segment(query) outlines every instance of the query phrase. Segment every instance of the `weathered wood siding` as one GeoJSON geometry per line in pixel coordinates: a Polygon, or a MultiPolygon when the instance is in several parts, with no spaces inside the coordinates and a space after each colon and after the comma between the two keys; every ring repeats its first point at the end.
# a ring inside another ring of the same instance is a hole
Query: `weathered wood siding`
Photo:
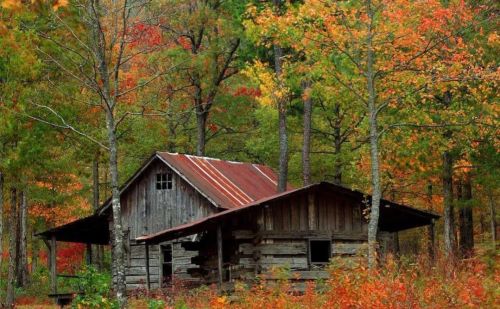
{"type": "MultiPolygon", "coordinates": [[[[146,266],[144,245],[135,245],[133,240],[139,236],[150,234],[199,219],[207,216],[217,211],[215,207],[185,181],[161,162],[156,162],[151,164],[121,196],[122,214],[122,222],[127,240],[127,270],[126,274],[127,286],[130,289],[146,286],[146,266]],[[166,189],[160,190],[156,189],[156,175],[160,173],[169,173],[173,175],[172,189],[166,189]]],[[[176,242],[172,248],[174,277],[183,280],[193,280],[186,270],[192,266],[190,259],[198,253],[182,249],[181,242],[176,242]]],[[[159,246],[150,246],[150,280],[152,288],[157,288],[162,280],[160,263],[161,255],[159,246]]]]}
{"type": "MultiPolygon", "coordinates": [[[[309,239],[331,240],[331,257],[340,257],[344,261],[350,261],[357,262],[366,255],[367,243],[367,221],[364,216],[363,211],[365,207],[362,202],[348,196],[339,196],[326,192],[316,192],[298,196],[271,203],[258,214],[253,214],[258,228],[254,230],[233,230],[234,241],[238,243],[238,265],[240,269],[247,270],[245,274],[247,279],[251,269],[256,274],[261,274],[269,279],[278,279],[280,275],[270,270],[276,267],[285,267],[293,272],[292,277],[295,281],[325,278],[328,274],[322,266],[311,264],[309,260],[309,239]]],[[[384,251],[393,246],[391,241],[393,236],[391,233],[380,233],[380,240],[384,251]]]]}
{"type": "Polygon", "coordinates": [[[136,237],[153,233],[199,219],[207,216],[216,212],[216,208],[212,205],[200,194],[179,176],[173,172],[173,185],[172,189],[156,190],[156,175],[159,173],[165,173],[172,172],[166,165],[160,162],[156,162],[149,166],[135,182],[121,195],[122,214],[124,230],[128,230],[130,239],[135,239],[136,237]]]}
{"type": "Polygon", "coordinates": [[[296,198],[279,201],[275,203],[264,211],[264,229],[270,231],[329,231],[339,233],[353,233],[358,234],[367,232],[367,220],[363,218],[363,213],[364,206],[360,202],[345,196],[338,196],[325,192],[317,192],[311,196],[303,194],[296,198]]]}
{"type": "MultiPolygon", "coordinates": [[[[131,245],[129,248],[126,270],[126,275],[127,289],[146,288],[146,274],[145,251],[144,243],[139,245],[131,245]]],[[[158,288],[160,281],[160,255],[159,246],[155,245],[151,245],[149,248],[149,268],[151,288],[158,288]]]]}

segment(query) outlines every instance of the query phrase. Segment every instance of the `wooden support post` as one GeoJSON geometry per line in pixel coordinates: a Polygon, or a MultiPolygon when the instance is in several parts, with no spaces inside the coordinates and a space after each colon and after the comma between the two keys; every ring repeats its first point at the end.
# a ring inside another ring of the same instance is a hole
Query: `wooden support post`
{"type": "Polygon", "coordinates": [[[146,281],[147,289],[149,292],[151,288],[150,279],[150,270],[149,263],[150,265],[149,256],[149,246],[146,242],[145,246],[145,250],[146,266],[146,281]]]}
{"type": "Polygon", "coordinates": [[[56,264],[57,250],[56,239],[54,235],[51,236],[49,251],[50,269],[51,289],[53,294],[57,294],[57,269],[56,264]]]}
{"type": "Polygon", "coordinates": [[[315,197],[313,192],[309,192],[308,195],[308,229],[311,230],[315,230],[316,228],[316,212],[315,201],[315,197]]]}
{"type": "Polygon", "coordinates": [[[400,254],[400,249],[399,234],[400,233],[396,232],[394,234],[394,253],[397,258],[399,258],[400,254]]]}
{"type": "Polygon", "coordinates": [[[92,265],[92,245],[89,243],[87,243],[86,246],[86,262],[88,266],[92,265]]]}
{"type": "Polygon", "coordinates": [[[428,243],[428,252],[430,261],[434,261],[435,257],[435,226],[434,219],[432,219],[432,221],[430,225],[428,225],[428,238],[429,236],[428,243]]]}
{"type": "Polygon", "coordinates": [[[218,267],[218,277],[219,289],[222,285],[223,279],[223,256],[222,237],[222,231],[220,223],[217,227],[217,247],[218,267]]]}

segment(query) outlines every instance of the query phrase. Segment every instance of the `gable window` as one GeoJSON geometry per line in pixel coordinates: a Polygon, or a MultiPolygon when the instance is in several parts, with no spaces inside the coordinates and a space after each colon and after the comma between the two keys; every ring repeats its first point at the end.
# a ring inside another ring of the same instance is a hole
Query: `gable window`
{"type": "Polygon", "coordinates": [[[329,262],[331,255],[331,247],[332,245],[331,240],[315,240],[311,239],[309,242],[309,258],[310,264],[318,264],[316,265],[326,264],[329,262]]]}
{"type": "Polygon", "coordinates": [[[173,185],[173,177],[172,173],[158,173],[156,176],[156,189],[159,190],[164,190],[168,189],[168,190],[172,189],[173,185]]]}

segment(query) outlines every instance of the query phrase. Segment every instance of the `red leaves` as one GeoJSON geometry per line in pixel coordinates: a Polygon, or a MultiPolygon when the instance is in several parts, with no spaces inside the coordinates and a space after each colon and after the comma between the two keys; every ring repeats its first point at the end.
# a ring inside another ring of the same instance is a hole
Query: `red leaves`
{"type": "Polygon", "coordinates": [[[141,46],[150,47],[154,47],[158,46],[162,44],[162,40],[161,29],[157,26],[153,25],[149,25],[142,23],[138,23],[129,29],[129,34],[132,48],[133,47],[141,46]]]}
{"type": "MultiPolygon", "coordinates": [[[[73,274],[80,269],[83,261],[85,249],[85,245],[76,243],[60,243],[59,241],[57,249],[57,272],[60,274],[73,274]]],[[[47,264],[47,251],[42,251],[39,256],[41,261],[47,264]]]]}
{"type": "Polygon", "coordinates": [[[262,94],[259,88],[254,88],[243,86],[241,86],[237,88],[233,95],[237,97],[240,96],[245,96],[254,98],[256,97],[260,97],[262,94]]]}

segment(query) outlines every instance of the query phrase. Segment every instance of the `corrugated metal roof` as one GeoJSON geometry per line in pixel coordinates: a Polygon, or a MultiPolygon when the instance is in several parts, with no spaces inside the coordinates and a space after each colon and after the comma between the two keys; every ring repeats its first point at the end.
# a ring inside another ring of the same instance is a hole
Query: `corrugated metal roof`
{"type": "MultiPolygon", "coordinates": [[[[167,164],[179,173],[192,185],[220,207],[227,209],[234,209],[276,194],[277,184],[277,175],[272,169],[265,165],[228,161],[206,157],[164,152],[158,152],[157,155],[167,164]]],[[[288,184],[288,190],[293,188],[288,184]]]]}

